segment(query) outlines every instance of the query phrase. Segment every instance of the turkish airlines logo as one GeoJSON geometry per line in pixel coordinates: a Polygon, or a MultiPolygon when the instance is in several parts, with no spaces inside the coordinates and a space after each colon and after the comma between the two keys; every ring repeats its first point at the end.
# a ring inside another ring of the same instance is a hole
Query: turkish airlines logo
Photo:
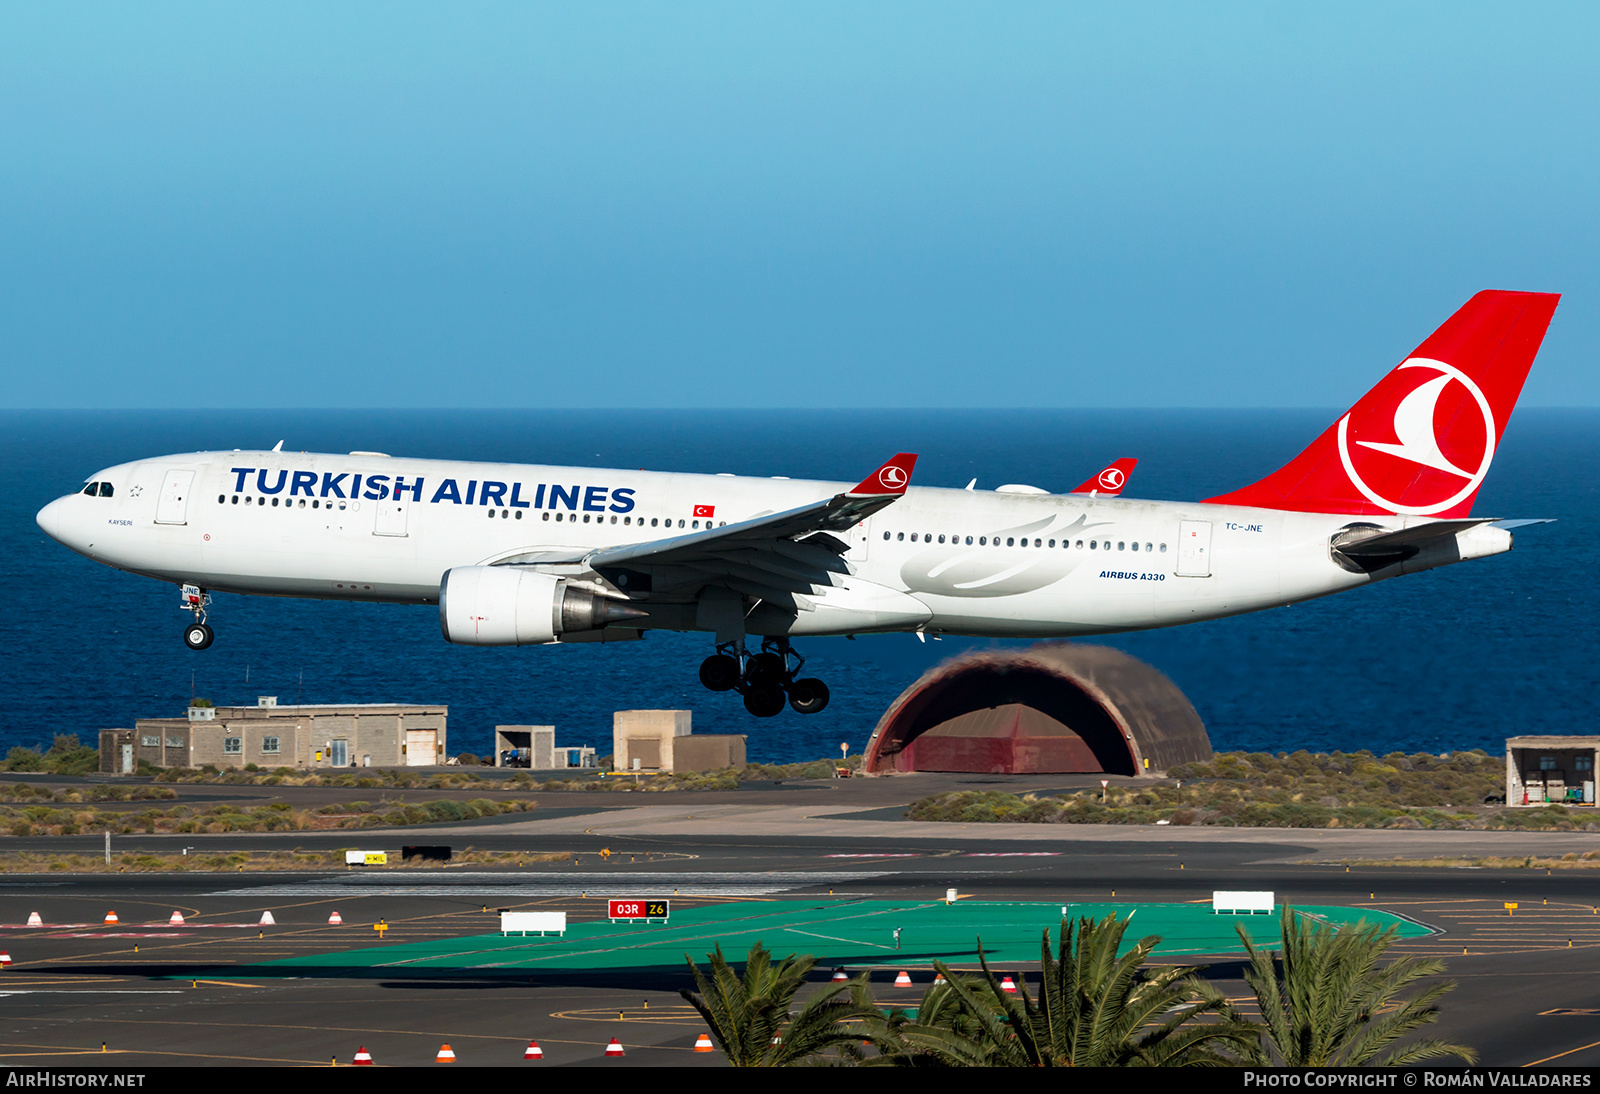
{"type": "Polygon", "coordinates": [[[1111,467],[1102,471],[1097,478],[1098,484],[1107,491],[1118,491],[1124,486],[1125,476],[1121,468],[1111,467]]]}
{"type": "Polygon", "coordinates": [[[697,518],[710,518],[714,516],[714,506],[704,505],[697,505],[693,507],[693,516],[697,518]]]}
{"type": "Polygon", "coordinates": [[[881,486],[890,491],[899,491],[905,488],[908,480],[906,473],[900,466],[890,464],[880,469],[877,478],[881,486]]]}
{"type": "MultiPolygon", "coordinates": [[[[1426,369],[1439,374],[1415,387],[1393,407],[1392,430],[1395,442],[1357,440],[1353,450],[1350,441],[1352,411],[1338,422],[1338,449],[1345,472],[1356,489],[1373,504],[1398,515],[1429,515],[1446,511],[1471,496],[1480,487],[1493,460],[1497,432],[1491,407],[1478,385],[1458,369],[1441,361],[1412,357],[1395,370],[1426,369]],[[1460,451],[1452,458],[1442,451],[1435,421],[1441,399],[1455,383],[1460,385],[1476,404],[1482,418],[1483,439],[1473,442],[1475,459],[1462,460],[1460,451]],[[1441,474],[1427,477],[1414,470],[1409,477],[1399,476],[1362,451],[1376,452],[1441,474]],[[1386,496],[1368,482],[1374,478],[1403,485],[1408,497],[1405,503],[1386,496]],[[1368,470],[1365,478],[1357,468],[1358,461],[1368,470]]],[[[1371,416],[1355,424],[1356,433],[1383,433],[1382,426],[1371,419],[1379,415],[1364,411],[1371,416]]]]}

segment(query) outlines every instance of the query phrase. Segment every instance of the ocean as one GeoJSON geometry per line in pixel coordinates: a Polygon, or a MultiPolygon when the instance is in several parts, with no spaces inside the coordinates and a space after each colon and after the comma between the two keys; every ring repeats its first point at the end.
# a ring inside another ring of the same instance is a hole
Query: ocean
{"type": "MultiPolygon", "coordinates": [[[[93,744],[100,729],[180,713],[192,694],[235,704],[266,694],[287,702],[417,702],[449,704],[449,750],[489,752],[495,724],[555,724],[559,743],[610,749],[613,710],[687,707],[698,732],[747,734],[751,760],[787,762],[860,751],[883,709],[926,668],[966,650],[1027,643],[884,636],[801,640],[808,672],[828,681],[833,701],[822,715],[751,719],[734,693],[712,694],[699,687],[695,669],[710,649],[709,636],[653,633],[640,643],[497,649],[458,648],[441,640],[435,608],[214,596],[215,645],[197,654],[183,646],[176,588],[98,566],[48,539],[33,522],[37,510],[102,467],[140,457],[202,449],[379,450],[401,455],[854,480],[896,451],[919,451],[916,484],[992,489],[1014,481],[1067,491],[1117,456],[1138,457],[1128,496],[1195,500],[1251,482],[1287,461],[1338,415],[1336,410],[698,411],[568,410],[378,411],[317,410],[0,411],[0,566],[14,598],[0,625],[0,751],[70,732],[93,744]]],[[[1515,551],[1298,605],[1224,620],[1098,639],[1155,665],[1191,698],[1218,749],[1440,751],[1479,747],[1498,754],[1507,735],[1591,733],[1600,654],[1595,638],[1600,410],[1521,409],[1511,422],[1474,512],[1558,520],[1517,532],[1515,551]]]]}

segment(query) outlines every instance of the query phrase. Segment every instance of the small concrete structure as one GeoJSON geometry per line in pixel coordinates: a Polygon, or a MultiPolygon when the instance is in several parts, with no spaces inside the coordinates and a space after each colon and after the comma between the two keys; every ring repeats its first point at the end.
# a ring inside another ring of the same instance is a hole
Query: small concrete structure
{"type": "Polygon", "coordinates": [[[196,767],[209,764],[222,768],[241,768],[250,763],[263,767],[337,768],[429,766],[444,762],[448,707],[394,704],[350,704],[278,705],[276,697],[262,695],[255,706],[189,707],[184,717],[137,719],[133,730],[102,730],[100,744],[100,771],[109,774],[132,773],[125,769],[130,744],[133,758],[161,767],[196,767]]]}
{"type": "Polygon", "coordinates": [[[555,767],[555,726],[515,725],[496,725],[494,760],[495,767],[523,767],[542,769],[555,767]]]}
{"type": "Polygon", "coordinates": [[[1506,739],[1506,802],[1508,806],[1540,806],[1553,803],[1594,806],[1596,802],[1595,764],[1600,755],[1600,736],[1520,736],[1506,739]]]}
{"type": "Polygon", "coordinates": [[[571,768],[596,768],[598,763],[594,748],[587,746],[556,746],[554,726],[504,725],[496,727],[494,766],[529,768],[539,770],[555,770],[571,768]]]}
{"type": "Polygon", "coordinates": [[[615,712],[613,732],[613,762],[616,771],[676,772],[716,770],[746,764],[746,735],[691,735],[691,712],[686,710],[633,710],[615,712]]]}

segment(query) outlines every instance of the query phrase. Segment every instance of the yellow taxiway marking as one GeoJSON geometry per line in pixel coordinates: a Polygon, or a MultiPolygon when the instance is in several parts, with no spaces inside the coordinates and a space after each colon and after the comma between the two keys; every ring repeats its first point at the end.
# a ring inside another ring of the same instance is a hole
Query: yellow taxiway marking
{"type": "Polygon", "coordinates": [[[1596,1041],[1570,1050],[1527,1063],[1520,1066],[1527,1067],[1531,1067],[1546,1063],[1550,1061],[1559,1059],[1569,1055],[1600,1046],[1600,1041],[1596,1041]]]}

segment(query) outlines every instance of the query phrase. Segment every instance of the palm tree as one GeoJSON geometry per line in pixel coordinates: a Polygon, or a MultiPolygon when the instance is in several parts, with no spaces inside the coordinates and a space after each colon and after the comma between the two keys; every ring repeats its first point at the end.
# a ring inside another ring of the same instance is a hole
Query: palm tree
{"type": "Polygon", "coordinates": [[[1234,1016],[1224,997],[1187,967],[1145,968],[1144,963],[1161,939],[1150,935],[1117,957],[1128,922],[1111,915],[1102,920],[1062,921],[1057,952],[1052,955],[1050,933],[1044,932],[1041,950],[1041,990],[1037,1004],[1022,985],[1015,994],[1003,991],[980,949],[983,978],[962,978],[934,962],[948,983],[929,990],[914,1022],[892,1015],[879,1034],[884,1053],[896,1063],[960,1066],[1090,1066],[1226,1064],[1232,1062],[1222,1051],[1248,1044],[1250,1028],[1234,1016]],[[1208,1023],[1191,1020],[1207,1012],[1217,1017],[1208,1023]]]}
{"type": "Polygon", "coordinates": [[[719,946],[708,957],[712,971],[709,978],[686,956],[698,990],[683,989],[680,994],[699,1012],[709,1026],[712,1037],[733,1066],[787,1066],[805,1062],[837,1048],[855,1045],[863,1036],[863,1022],[883,1015],[871,1002],[865,976],[816,995],[791,1017],[793,1003],[815,963],[814,957],[792,955],[774,963],[770,954],[759,942],[751,947],[742,977],[729,965],[719,946]]]}
{"type": "Polygon", "coordinates": [[[1256,947],[1242,924],[1237,928],[1250,961],[1245,977],[1256,996],[1263,1017],[1259,1040],[1241,1055],[1253,1065],[1320,1066],[1405,1066],[1454,1054],[1469,1064],[1477,1060],[1472,1048],[1428,1038],[1390,1049],[1396,1042],[1438,1018],[1437,1000],[1455,987],[1454,981],[1438,981],[1409,999],[1402,996],[1421,981],[1445,972],[1442,960],[1402,957],[1380,968],[1377,964],[1398,937],[1395,926],[1384,930],[1364,922],[1335,928],[1283,907],[1281,922],[1282,950],[1277,954],[1256,947]]]}

